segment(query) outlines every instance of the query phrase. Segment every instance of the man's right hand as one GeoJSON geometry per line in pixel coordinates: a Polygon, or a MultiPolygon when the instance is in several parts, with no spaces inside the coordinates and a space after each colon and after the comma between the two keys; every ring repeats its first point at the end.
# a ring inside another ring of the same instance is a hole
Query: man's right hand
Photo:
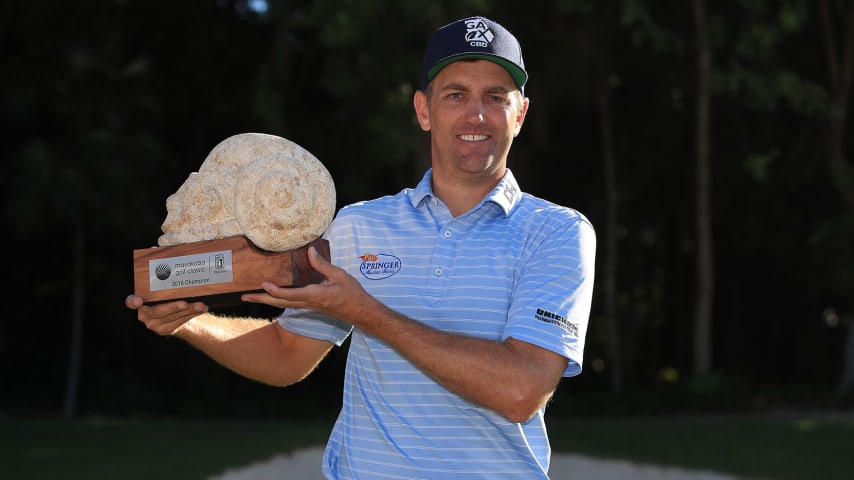
{"type": "Polygon", "coordinates": [[[162,336],[174,335],[179,329],[191,319],[208,311],[208,306],[201,302],[189,303],[183,300],[147,306],[141,297],[134,295],[129,295],[125,302],[127,307],[137,311],[137,318],[150,330],[162,336]]]}

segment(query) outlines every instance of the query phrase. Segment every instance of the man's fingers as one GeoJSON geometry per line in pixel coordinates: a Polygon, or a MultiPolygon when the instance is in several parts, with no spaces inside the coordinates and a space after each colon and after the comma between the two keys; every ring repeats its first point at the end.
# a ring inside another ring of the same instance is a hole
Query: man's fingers
{"type": "Polygon", "coordinates": [[[326,273],[332,271],[332,264],[325,259],[317,250],[314,246],[310,246],[308,250],[309,263],[314,269],[323,274],[326,275],[326,273]]]}
{"type": "MultiPolygon", "coordinates": [[[[266,281],[262,283],[262,287],[269,296],[276,298],[281,298],[283,293],[286,289],[277,285],[272,282],[266,281]]],[[[252,294],[255,295],[264,295],[262,294],[252,294]]]]}
{"type": "Polygon", "coordinates": [[[132,294],[127,297],[125,302],[127,307],[131,309],[137,309],[143,306],[143,299],[140,297],[132,294]]]}
{"type": "Polygon", "coordinates": [[[138,310],[139,314],[138,316],[140,320],[147,319],[177,319],[188,316],[197,316],[198,314],[205,313],[208,309],[205,303],[199,302],[189,303],[183,300],[148,306],[141,306],[138,310]]]}

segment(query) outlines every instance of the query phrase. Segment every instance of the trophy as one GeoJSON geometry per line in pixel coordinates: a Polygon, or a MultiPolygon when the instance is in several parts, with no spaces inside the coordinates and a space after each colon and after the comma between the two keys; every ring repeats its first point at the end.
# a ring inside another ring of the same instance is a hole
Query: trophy
{"type": "Polygon", "coordinates": [[[232,136],[219,143],[209,154],[197,172],[193,172],[176,192],[166,199],[167,215],[156,247],[134,250],[134,292],[149,305],[173,300],[202,301],[211,306],[239,305],[241,293],[262,292],[261,283],[268,280],[282,287],[298,287],[322,281],[323,277],[309,266],[307,252],[313,245],[326,260],[330,258],[329,243],[321,237],[331,222],[335,211],[335,188],[330,174],[319,160],[302,147],[284,138],[260,133],[245,133],[232,136]]]}

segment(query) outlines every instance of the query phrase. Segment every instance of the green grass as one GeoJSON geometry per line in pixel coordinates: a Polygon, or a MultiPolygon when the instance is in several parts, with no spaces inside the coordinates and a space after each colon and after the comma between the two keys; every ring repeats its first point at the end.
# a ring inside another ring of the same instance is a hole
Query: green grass
{"type": "Polygon", "coordinates": [[[788,415],[776,416],[667,417],[606,419],[557,419],[548,424],[554,450],[581,453],[593,456],[724,472],[746,477],[779,480],[849,480],[854,477],[854,416],[788,415]]]}
{"type": "MultiPolygon", "coordinates": [[[[80,419],[0,419],[0,478],[13,480],[57,478],[68,479],[205,479],[230,467],[239,466],[283,452],[325,442],[333,420],[191,420],[152,418],[93,418],[80,419]]],[[[761,417],[556,418],[549,419],[549,431],[554,451],[726,472],[753,478],[788,480],[821,478],[825,480],[850,479],[854,470],[854,417],[803,416],[761,417]]]]}
{"type": "Polygon", "coordinates": [[[0,479],[18,480],[33,479],[84,479],[88,480],[111,479],[133,480],[205,479],[230,467],[243,465],[279,453],[310,445],[323,444],[331,427],[330,421],[291,421],[287,420],[253,421],[151,419],[117,419],[89,418],[85,419],[53,419],[21,420],[9,419],[0,421],[0,479]]]}

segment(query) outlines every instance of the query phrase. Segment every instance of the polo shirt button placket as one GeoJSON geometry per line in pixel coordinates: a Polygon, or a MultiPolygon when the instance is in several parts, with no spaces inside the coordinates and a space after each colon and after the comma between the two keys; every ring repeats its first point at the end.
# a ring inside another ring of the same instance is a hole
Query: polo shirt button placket
{"type": "MultiPolygon", "coordinates": [[[[451,254],[453,242],[453,233],[452,229],[446,226],[442,226],[441,230],[438,233],[438,237],[436,249],[433,254],[437,254],[437,258],[441,258],[442,254],[451,254]]],[[[439,264],[434,264],[432,272],[433,274],[433,279],[437,282],[434,287],[442,290],[447,286],[443,283],[448,279],[444,279],[445,267],[439,264]]]]}

